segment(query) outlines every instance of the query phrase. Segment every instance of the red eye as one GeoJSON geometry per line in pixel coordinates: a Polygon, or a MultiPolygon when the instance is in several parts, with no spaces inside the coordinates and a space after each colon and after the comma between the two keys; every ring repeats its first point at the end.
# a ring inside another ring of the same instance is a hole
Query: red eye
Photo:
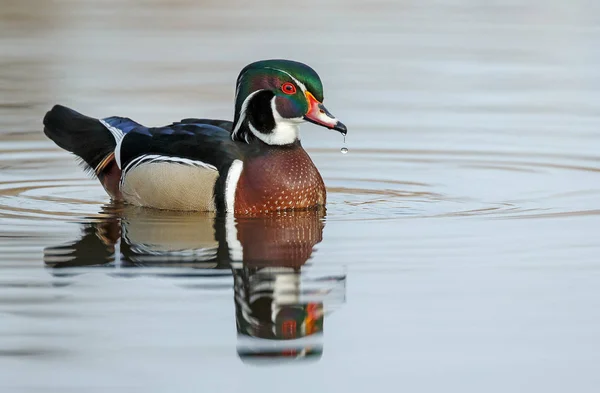
{"type": "Polygon", "coordinates": [[[291,95],[296,93],[296,88],[292,83],[288,82],[285,82],[281,87],[282,91],[287,94],[291,95]]]}

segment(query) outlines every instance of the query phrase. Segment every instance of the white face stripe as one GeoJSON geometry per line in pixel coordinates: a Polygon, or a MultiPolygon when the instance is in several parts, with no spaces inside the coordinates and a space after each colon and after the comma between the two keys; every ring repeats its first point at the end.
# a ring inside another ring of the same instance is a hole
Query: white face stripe
{"type": "Polygon", "coordinates": [[[268,145],[285,145],[293,143],[297,140],[299,140],[299,129],[298,125],[290,122],[283,122],[276,125],[275,129],[269,134],[264,134],[257,131],[252,127],[251,130],[256,137],[268,145]]]}
{"type": "MultiPolygon", "coordinates": [[[[240,112],[240,120],[237,124],[235,129],[232,133],[232,139],[237,133],[244,117],[248,99],[258,92],[265,90],[263,88],[262,90],[258,90],[252,93],[245,99],[240,112]]],[[[305,85],[292,75],[286,71],[277,68],[269,67],[265,67],[266,69],[270,69],[281,72],[285,74],[291,78],[300,88],[305,95],[307,90],[305,85]]],[[[237,100],[239,94],[240,86],[244,76],[249,70],[243,73],[245,74],[240,75],[236,88],[235,100],[237,100]]]]}
{"type": "Polygon", "coordinates": [[[304,84],[298,80],[292,75],[286,71],[276,68],[270,67],[266,67],[264,68],[275,70],[283,73],[287,75],[299,86],[303,93],[306,93],[306,88],[304,84]]]}
{"type": "MultiPolygon", "coordinates": [[[[270,67],[263,67],[266,69],[270,69],[278,71],[283,73],[287,75],[300,87],[304,94],[307,90],[305,85],[292,75],[286,71],[283,70],[278,68],[270,67]]],[[[238,82],[236,86],[236,96],[235,94],[236,102],[239,92],[239,88],[241,84],[241,82],[244,76],[249,70],[247,70],[243,74],[239,76],[238,82]]]]}
{"type": "Polygon", "coordinates": [[[225,197],[226,211],[230,212],[234,212],[235,204],[235,196],[237,185],[243,169],[243,162],[240,160],[234,160],[230,167],[226,177],[225,188],[225,197]]]}
{"type": "Polygon", "coordinates": [[[246,116],[246,112],[249,101],[254,95],[264,90],[258,90],[248,95],[242,104],[242,106],[240,110],[240,115],[237,123],[235,128],[232,133],[232,140],[236,137],[242,124],[244,121],[246,116]]]}
{"type": "MultiPolygon", "coordinates": [[[[275,96],[271,102],[272,111],[275,122],[275,127],[270,134],[260,133],[248,120],[248,126],[253,135],[268,145],[284,145],[292,143],[299,139],[299,129],[298,124],[304,121],[302,118],[283,118],[276,109],[275,100],[275,96]]],[[[236,137],[242,125],[246,118],[246,112],[249,100],[256,94],[266,89],[260,89],[248,95],[242,104],[238,121],[232,133],[232,140],[236,137]]],[[[286,74],[297,84],[304,94],[306,94],[306,89],[305,85],[288,72],[281,69],[270,67],[264,67],[267,69],[271,69],[286,74]]],[[[239,91],[239,87],[243,77],[244,73],[239,79],[236,89],[236,101],[239,91]]],[[[246,142],[249,142],[246,135],[246,142]]]]}
{"type": "Polygon", "coordinates": [[[271,108],[275,123],[275,128],[268,134],[260,132],[248,121],[248,125],[251,132],[260,140],[269,145],[284,145],[293,143],[299,139],[299,124],[305,121],[301,118],[283,118],[277,110],[275,102],[276,96],[271,101],[271,108]]]}
{"type": "Polygon", "coordinates": [[[298,139],[299,131],[299,126],[293,123],[284,122],[277,124],[271,133],[267,134],[262,133],[256,130],[253,126],[249,124],[251,132],[259,139],[268,145],[286,145],[292,143],[298,139]]]}

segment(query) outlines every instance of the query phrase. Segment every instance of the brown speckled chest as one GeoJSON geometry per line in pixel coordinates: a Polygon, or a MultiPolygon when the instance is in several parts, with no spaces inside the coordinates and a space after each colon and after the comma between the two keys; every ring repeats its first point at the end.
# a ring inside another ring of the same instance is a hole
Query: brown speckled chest
{"type": "Polygon", "coordinates": [[[235,197],[235,213],[244,214],[267,213],[280,210],[297,209],[306,209],[326,205],[326,192],[324,183],[320,174],[305,150],[300,146],[271,148],[258,156],[248,158],[245,162],[237,185],[235,197]]]}

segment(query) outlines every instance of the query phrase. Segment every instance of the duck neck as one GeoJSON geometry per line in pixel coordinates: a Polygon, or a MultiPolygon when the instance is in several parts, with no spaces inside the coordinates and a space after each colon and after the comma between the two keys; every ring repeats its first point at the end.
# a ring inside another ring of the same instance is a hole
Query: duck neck
{"type": "Polygon", "coordinates": [[[299,140],[299,125],[302,119],[287,119],[280,116],[275,106],[274,92],[266,90],[262,90],[253,93],[246,98],[240,108],[235,118],[232,139],[243,142],[250,143],[252,140],[257,139],[268,145],[275,146],[279,146],[292,144],[299,140]]]}

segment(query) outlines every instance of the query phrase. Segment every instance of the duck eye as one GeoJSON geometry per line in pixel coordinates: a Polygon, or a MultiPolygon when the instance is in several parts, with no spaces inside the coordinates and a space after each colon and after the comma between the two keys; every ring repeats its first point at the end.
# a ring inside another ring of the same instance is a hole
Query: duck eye
{"type": "Polygon", "coordinates": [[[282,91],[287,94],[295,94],[296,92],[296,88],[292,83],[288,82],[285,82],[281,87],[282,91]]]}

